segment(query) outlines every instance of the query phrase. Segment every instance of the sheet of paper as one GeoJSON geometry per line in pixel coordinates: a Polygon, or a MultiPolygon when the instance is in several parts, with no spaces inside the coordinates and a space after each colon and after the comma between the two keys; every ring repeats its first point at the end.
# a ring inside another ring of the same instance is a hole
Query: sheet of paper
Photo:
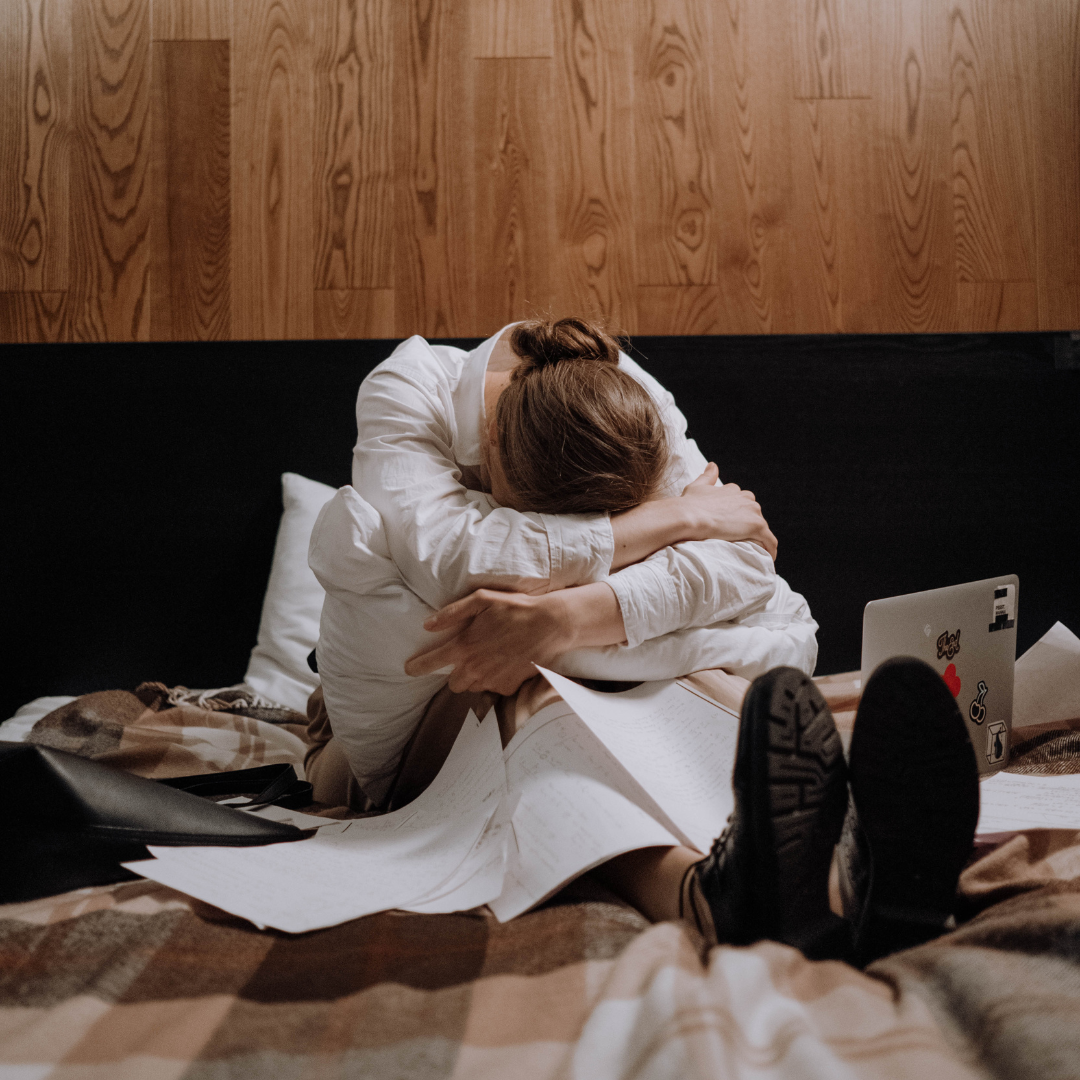
{"type": "Polygon", "coordinates": [[[506,860],[507,843],[510,836],[510,821],[504,799],[485,828],[474,849],[455,873],[440,886],[425,896],[402,906],[404,910],[420,913],[437,914],[466,911],[495,900],[503,891],[506,860]]]}
{"type": "Polygon", "coordinates": [[[1013,728],[1080,718],[1080,638],[1058,621],[1047,633],[1016,661],[1014,671],[1013,728]]]}
{"type": "Polygon", "coordinates": [[[511,741],[505,750],[508,790],[515,803],[512,814],[513,838],[509,846],[504,889],[489,905],[501,922],[507,920],[543,901],[570,880],[618,854],[648,846],[677,844],[679,840],[636,802],[650,800],[583,724],[566,701],[558,701],[539,711],[511,741]]]}
{"type": "MultiPolygon", "coordinates": [[[[302,829],[321,828],[342,823],[339,819],[321,817],[274,805],[269,805],[253,810],[245,810],[244,812],[271,820],[292,824],[302,829]]],[[[229,805],[228,800],[221,805],[229,805]]]]}
{"type": "Polygon", "coordinates": [[[1080,829],[1080,774],[1053,776],[1040,776],[1000,772],[980,783],[980,812],[976,835],[983,836],[1039,828],[1080,829]]]}
{"type": "Polygon", "coordinates": [[[606,694],[591,690],[540,667],[542,673],[601,742],[663,810],[683,835],[701,852],[707,853],[735,805],[731,782],[737,740],[738,720],[732,713],[671,681],[649,682],[619,694],[606,694]]]}
{"type": "Polygon", "coordinates": [[[491,711],[482,724],[470,713],[442,770],[424,793],[407,806],[391,814],[336,823],[301,841],[251,848],[149,847],[154,859],[125,865],[135,872],[265,926],[296,933],[329,926],[381,910],[398,907],[438,892],[454,875],[472,876],[461,869],[471,859],[478,870],[487,864],[489,852],[477,843],[505,796],[505,771],[495,712],[491,711]]]}

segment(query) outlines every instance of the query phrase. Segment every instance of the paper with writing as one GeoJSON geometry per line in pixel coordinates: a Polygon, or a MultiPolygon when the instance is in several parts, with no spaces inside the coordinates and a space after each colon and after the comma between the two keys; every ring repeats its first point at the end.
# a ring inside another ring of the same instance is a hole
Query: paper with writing
{"type": "Polygon", "coordinates": [[[615,695],[590,690],[551,671],[539,669],[583,722],[700,852],[707,853],[735,805],[731,783],[739,721],[731,712],[670,681],[649,682],[615,695]]]}
{"type": "Polygon", "coordinates": [[[504,889],[490,907],[502,922],[527,910],[588,869],[629,850],[658,845],[674,845],[681,842],[637,803],[652,801],[581,722],[568,703],[559,700],[539,711],[514,737],[505,749],[508,789],[514,805],[512,819],[514,839],[509,843],[504,889]]]}
{"type": "Polygon", "coordinates": [[[407,806],[391,814],[336,823],[301,841],[251,848],[149,847],[154,859],[125,865],[135,872],[263,925],[295,933],[324,927],[438,894],[470,858],[482,867],[489,853],[477,844],[505,795],[505,771],[494,709],[482,723],[470,713],[441,771],[425,792],[407,806]]]}
{"type": "Polygon", "coordinates": [[[1044,776],[1000,772],[980,783],[980,813],[976,833],[983,836],[1037,828],[1080,829],[1080,774],[1044,776]]]}

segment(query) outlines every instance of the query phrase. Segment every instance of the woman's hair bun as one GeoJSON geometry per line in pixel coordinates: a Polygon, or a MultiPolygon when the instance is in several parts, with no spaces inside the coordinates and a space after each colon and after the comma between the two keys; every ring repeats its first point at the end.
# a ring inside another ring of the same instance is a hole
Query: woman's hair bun
{"type": "Polygon", "coordinates": [[[533,321],[520,324],[513,330],[510,340],[511,349],[522,361],[515,370],[515,377],[520,377],[562,362],[585,360],[618,364],[619,342],[598,326],[578,317],[567,317],[557,320],[533,321]]]}

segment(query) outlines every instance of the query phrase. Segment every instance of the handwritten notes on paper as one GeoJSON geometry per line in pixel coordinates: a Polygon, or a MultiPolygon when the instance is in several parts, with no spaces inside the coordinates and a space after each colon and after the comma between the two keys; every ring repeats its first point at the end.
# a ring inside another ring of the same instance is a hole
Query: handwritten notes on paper
{"type": "Polygon", "coordinates": [[[694,848],[707,853],[735,805],[731,782],[737,740],[738,718],[727,710],[696,695],[672,681],[649,682],[614,696],[590,690],[552,672],[540,670],[596,737],[663,811],[694,848]]]}
{"type": "Polygon", "coordinates": [[[264,926],[295,932],[311,930],[424,899],[436,903],[470,884],[470,907],[494,898],[502,888],[501,875],[492,875],[490,865],[503,863],[502,850],[492,851],[506,836],[503,830],[488,828],[505,796],[505,772],[496,718],[493,710],[482,723],[471,712],[440,773],[421,796],[393,814],[328,824],[309,840],[253,848],[149,847],[155,859],[126,864],[133,871],[264,926]],[[481,872],[479,885],[471,880],[481,872]]]}
{"type": "Polygon", "coordinates": [[[1054,775],[1031,775],[1000,772],[980,783],[980,812],[976,835],[984,836],[1038,828],[1080,829],[1080,774],[1054,775]]]}

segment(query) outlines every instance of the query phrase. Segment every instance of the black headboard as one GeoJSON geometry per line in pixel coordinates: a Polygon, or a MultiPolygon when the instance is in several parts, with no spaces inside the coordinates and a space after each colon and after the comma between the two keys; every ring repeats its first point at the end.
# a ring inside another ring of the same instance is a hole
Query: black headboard
{"type": "MultiPolygon", "coordinates": [[[[362,377],[393,349],[393,341],[5,346],[4,430],[7,449],[3,574],[9,637],[15,646],[6,668],[0,719],[32,696],[132,686],[147,679],[211,688],[241,679],[255,635],[280,512],[280,473],[291,470],[336,486],[348,482],[355,391],[362,377]]],[[[1055,357],[1049,334],[937,337],[643,338],[634,341],[641,362],[674,392],[704,453],[718,461],[722,478],[754,489],[780,542],[778,569],[807,598],[821,626],[819,672],[853,669],[859,664],[862,607],[869,599],[1006,573],[1020,577],[1019,648],[1024,650],[1058,619],[1080,632],[1080,559],[1077,554],[1079,372],[1055,357]]]]}

